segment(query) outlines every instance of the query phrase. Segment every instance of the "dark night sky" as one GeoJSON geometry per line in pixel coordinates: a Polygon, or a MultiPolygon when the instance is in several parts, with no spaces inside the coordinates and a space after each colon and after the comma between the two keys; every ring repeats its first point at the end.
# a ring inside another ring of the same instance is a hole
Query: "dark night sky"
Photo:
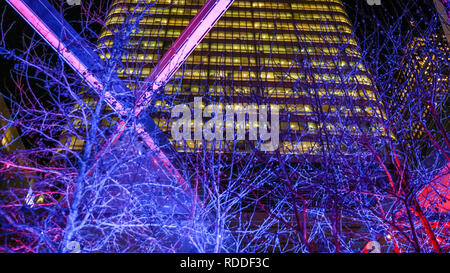
{"type": "MultiPolygon", "coordinates": [[[[3,30],[11,28],[5,38],[6,47],[8,50],[15,49],[16,53],[22,51],[24,48],[25,41],[29,43],[29,39],[24,37],[29,37],[36,35],[34,31],[5,1],[0,1],[0,11],[3,15],[3,30]]],[[[12,90],[15,88],[11,79],[11,72],[14,67],[14,61],[8,60],[0,56],[1,60],[0,93],[7,93],[7,89],[12,90]]],[[[64,4],[64,17],[79,33],[82,29],[82,28],[79,22],[81,17],[82,11],[79,6],[71,6],[64,4]]],[[[93,1],[96,2],[96,7],[90,9],[91,11],[107,5],[108,0],[93,1]]],[[[58,3],[66,2],[63,0],[48,0],[56,7],[58,3]]],[[[94,25],[90,26],[99,33],[100,29],[94,25]]]]}

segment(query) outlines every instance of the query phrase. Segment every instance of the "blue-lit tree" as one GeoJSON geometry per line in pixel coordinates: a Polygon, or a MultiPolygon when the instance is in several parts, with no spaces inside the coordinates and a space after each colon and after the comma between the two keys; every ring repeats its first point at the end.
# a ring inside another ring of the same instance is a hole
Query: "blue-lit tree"
{"type": "MultiPolygon", "coordinates": [[[[281,152],[261,153],[255,148],[259,143],[247,141],[234,142],[230,153],[217,153],[223,143],[217,142],[197,147],[195,154],[185,141],[178,145],[187,150],[176,159],[181,173],[189,179],[191,188],[187,191],[168,174],[163,172],[150,159],[154,154],[136,133],[133,118],[126,120],[127,128],[119,136],[117,115],[107,105],[104,96],[110,85],[107,74],[121,72],[125,82],[141,84],[139,72],[147,64],[134,61],[131,43],[148,42],[134,39],[133,33],[139,33],[138,22],[153,5],[142,2],[119,28],[113,29],[114,41],[112,45],[98,44],[98,30],[105,27],[106,5],[96,9],[90,1],[83,1],[81,20],[74,23],[81,29],[81,34],[106,62],[104,89],[99,93],[92,90],[36,35],[24,38],[24,50],[11,49],[6,39],[14,27],[3,23],[0,48],[3,57],[13,60],[16,66],[11,74],[14,84],[10,96],[3,95],[10,114],[1,113],[1,139],[15,127],[19,132],[18,139],[1,147],[24,141],[24,147],[9,151],[1,149],[0,251],[9,252],[359,252],[368,241],[379,241],[383,251],[416,252],[449,251],[447,216],[439,204],[448,201],[448,190],[438,177],[444,176],[449,154],[448,137],[448,52],[437,35],[441,26],[433,11],[404,29],[419,8],[410,0],[398,6],[398,19],[387,21],[376,13],[365,16],[374,9],[362,1],[348,7],[355,17],[354,29],[364,34],[357,37],[362,54],[361,66],[341,67],[337,55],[328,60],[342,80],[363,73],[363,67],[368,68],[377,92],[367,105],[372,112],[367,113],[351,98],[353,90],[344,90],[344,95],[335,94],[336,88],[329,88],[327,83],[318,83],[312,88],[305,88],[299,80],[293,91],[311,100],[310,119],[316,126],[305,125],[296,133],[297,143],[314,135],[321,145],[308,147],[303,154],[281,152]],[[431,186],[437,194],[424,196],[419,193],[431,186]],[[323,108],[331,100],[337,107],[323,108]],[[351,122],[358,116],[362,122],[351,122]],[[424,133],[418,138],[417,131],[424,133]],[[363,33],[370,26],[374,28],[363,33]]],[[[300,51],[291,66],[308,67],[307,77],[314,81],[313,62],[326,60],[325,55],[317,60],[300,51]]],[[[152,105],[149,109],[170,110],[183,91],[179,90],[169,95],[158,94],[168,105],[152,105]]],[[[207,103],[215,101],[213,93],[205,92],[204,99],[207,103]]],[[[170,82],[175,85],[183,79],[183,74],[170,82]]],[[[67,5],[60,5],[61,14],[66,14],[67,5]]],[[[226,103],[228,98],[224,93],[219,100],[226,103]]],[[[268,103],[269,94],[259,102],[268,103]]],[[[301,33],[295,32],[303,46],[301,33]]]]}

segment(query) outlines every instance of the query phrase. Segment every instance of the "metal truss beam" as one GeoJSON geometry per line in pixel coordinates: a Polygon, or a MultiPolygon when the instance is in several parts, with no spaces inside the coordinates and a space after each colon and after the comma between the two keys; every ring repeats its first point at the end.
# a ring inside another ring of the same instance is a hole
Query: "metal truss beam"
{"type": "Polygon", "coordinates": [[[197,46],[216,23],[228,9],[235,0],[208,0],[198,12],[174,43],[160,60],[154,69],[147,78],[146,82],[147,84],[142,88],[143,92],[141,99],[137,103],[138,110],[140,106],[145,107],[150,103],[155,92],[157,92],[159,88],[164,86],[171,78],[186,60],[197,46]]]}
{"type": "MultiPolygon", "coordinates": [[[[77,73],[100,95],[104,88],[108,88],[103,94],[108,104],[117,114],[122,120],[119,125],[119,128],[124,128],[126,120],[133,111],[134,107],[132,100],[131,93],[122,80],[115,74],[105,87],[102,74],[105,70],[105,64],[89,45],[64,19],[57,11],[56,9],[45,0],[6,0],[24,19],[77,73]]],[[[146,144],[153,152],[154,156],[153,161],[155,164],[178,180],[185,190],[189,189],[188,184],[171,162],[170,158],[175,150],[148,113],[143,113],[139,116],[136,114],[138,121],[136,125],[137,132],[146,144]]]]}
{"type": "MultiPolygon", "coordinates": [[[[148,146],[155,152],[154,163],[174,176],[184,188],[188,189],[187,183],[170,161],[166,154],[174,151],[168,139],[164,136],[151,118],[146,112],[141,115],[142,110],[149,105],[155,92],[165,85],[185,61],[196,47],[231,5],[234,0],[208,0],[156,66],[147,79],[142,89],[142,94],[137,104],[133,105],[130,91],[122,81],[115,75],[107,87],[112,91],[105,91],[104,95],[109,106],[117,112],[118,116],[124,119],[129,113],[133,113],[140,120],[136,126],[137,132],[148,146]]],[[[96,91],[100,93],[103,89],[102,73],[105,69],[105,64],[83,39],[46,0],[6,0],[76,72],[96,91]]],[[[126,122],[122,120],[118,127],[118,136],[125,128],[126,122]]]]}

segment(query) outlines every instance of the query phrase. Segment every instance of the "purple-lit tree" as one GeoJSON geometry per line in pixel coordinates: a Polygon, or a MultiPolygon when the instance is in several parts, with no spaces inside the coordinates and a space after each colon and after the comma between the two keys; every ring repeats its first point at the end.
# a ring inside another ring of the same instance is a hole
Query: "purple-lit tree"
{"type": "MultiPolygon", "coordinates": [[[[440,23],[433,13],[403,30],[402,23],[415,16],[414,1],[405,1],[398,9],[398,21],[388,22],[374,13],[364,22],[358,18],[371,10],[364,1],[353,6],[364,9],[355,13],[354,29],[361,32],[369,25],[374,27],[359,40],[361,57],[350,56],[347,43],[341,43],[339,50],[349,55],[348,64],[341,65],[341,55],[320,52],[296,29],[300,49],[289,70],[280,75],[280,83],[298,78],[293,94],[308,100],[310,109],[294,109],[289,112],[309,112],[306,120],[282,120],[282,133],[296,137],[289,142],[315,142],[320,144],[303,146],[300,154],[283,142],[274,153],[264,153],[255,148],[261,143],[249,141],[215,142],[191,145],[189,141],[174,143],[181,152],[175,161],[180,171],[189,181],[191,188],[187,190],[151,160],[155,151],[147,147],[136,133],[136,120],[128,118],[124,132],[118,131],[120,117],[106,104],[105,93],[113,83],[107,75],[119,73],[132,91],[128,94],[135,100],[143,71],[150,64],[132,59],[137,44],[148,42],[133,36],[140,31],[139,21],[153,5],[144,1],[115,29],[107,29],[114,34],[113,44],[99,44],[98,29],[105,29],[106,5],[96,9],[91,1],[82,1],[80,26],[82,35],[107,63],[101,93],[92,91],[37,35],[24,38],[24,50],[12,50],[5,39],[13,27],[2,24],[0,51],[3,57],[12,59],[17,65],[11,75],[15,85],[10,96],[3,96],[9,111],[0,115],[1,139],[16,127],[20,138],[10,143],[2,143],[2,148],[21,140],[26,146],[11,151],[1,150],[0,167],[0,224],[0,251],[9,252],[359,252],[368,241],[380,241],[383,251],[414,252],[449,251],[447,214],[434,212],[449,198],[445,187],[437,187],[449,157],[448,128],[448,45],[439,42],[440,23]],[[349,88],[348,81],[364,72],[366,67],[377,92],[349,88]],[[337,78],[318,81],[316,74],[326,74],[329,67],[343,84],[336,84],[337,78]],[[431,186],[441,198],[421,198],[420,191],[431,186]],[[365,97],[364,108],[353,98],[358,96],[365,97]],[[303,86],[305,76],[313,85],[303,86]]],[[[272,72],[264,64],[279,65],[276,60],[260,52],[246,64],[251,71],[272,72]]],[[[153,105],[149,108],[169,112],[185,91],[176,90],[170,94],[158,94],[158,99],[167,105],[153,105]]],[[[217,69],[217,89],[225,90],[234,84],[226,73],[226,56],[222,56],[222,68],[217,69]]],[[[214,87],[203,94],[204,103],[234,103],[225,92],[217,96],[214,87]]],[[[269,104],[273,89],[252,91],[260,104],[269,104]]],[[[170,83],[176,86],[190,71],[184,68],[170,83]]],[[[60,5],[61,14],[65,14],[67,6],[60,5]]]]}

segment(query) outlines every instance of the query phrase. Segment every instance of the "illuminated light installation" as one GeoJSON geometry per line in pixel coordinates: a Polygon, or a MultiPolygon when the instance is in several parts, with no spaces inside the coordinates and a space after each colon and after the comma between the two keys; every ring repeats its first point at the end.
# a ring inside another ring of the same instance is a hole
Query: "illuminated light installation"
{"type": "Polygon", "coordinates": [[[225,12],[230,7],[234,0],[208,0],[198,12],[196,16],[191,20],[189,24],[177,39],[171,47],[164,55],[158,63],[154,70],[150,74],[145,83],[151,83],[152,85],[149,91],[145,90],[149,87],[145,84],[143,88],[144,94],[136,106],[145,106],[149,104],[154,92],[158,90],[160,87],[164,86],[191,54],[193,51],[215,24],[222,16],[225,12]]]}
{"type": "MultiPolygon", "coordinates": [[[[85,46],[81,46],[82,39],[55,11],[53,7],[44,0],[35,1],[19,0],[8,0],[9,4],[59,53],[67,63],[85,79],[93,89],[99,92],[104,88],[97,74],[90,71],[102,71],[103,62],[98,56],[85,46]],[[68,36],[59,39],[56,33],[68,36]],[[66,44],[62,41],[71,41],[66,44]]],[[[135,106],[133,112],[137,118],[140,114],[142,109],[150,103],[153,93],[168,81],[184,62],[209,31],[235,0],[208,0],[195,17],[162,59],[158,65],[147,79],[153,84],[148,91],[148,84],[143,87],[144,92],[142,97],[135,106]]],[[[166,139],[159,134],[158,145],[148,133],[148,127],[151,127],[152,131],[159,131],[157,126],[149,116],[145,115],[144,119],[147,127],[141,122],[136,125],[138,133],[144,141],[155,153],[154,163],[167,171],[177,179],[185,190],[189,190],[187,183],[161,149],[161,144],[170,145],[166,139]]],[[[126,116],[132,109],[129,100],[123,103],[107,90],[105,96],[107,103],[121,116],[126,116]]],[[[118,79],[114,79],[118,84],[112,86],[118,94],[130,94],[129,89],[118,79]]],[[[114,143],[125,129],[125,121],[120,121],[118,128],[118,133],[113,141],[114,143]]]]}
{"type": "MultiPolygon", "coordinates": [[[[52,46],[65,61],[76,71],[81,75],[96,92],[100,92],[104,88],[100,78],[100,74],[104,69],[104,63],[95,52],[91,50],[79,35],[75,31],[57,12],[47,1],[43,0],[6,0],[42,37],[48,44],[52,46]]],[[[182,185],[183,189],[188,190],[189,186],[181,175],[171,162],[167,156],[167,152],[170,152],[170,144],[166,138],[160,133],[158,128],[149,115],[137,118],[141,121],[137,124],[137,132],[142,138],[148,147],[154,151],[155,157],[153,161],[162,169],[171,174],[182,185]],[[156,139],[151,137],[149,132],[155,133],[156,139]]],[[[107,102],[111,108],[115,110],[119,117],[125,116],[132,112],[133,106],[129,97],[130,91],[116,75],[113,79],[114,84],[111,85],[112,92],[106,91],[104,95],[107,102]]],[[[119,128],[123,128],[124,122],[119,123],[119,128]]]]}
{"type": "MultiPolygon", "coordinates": [[[[450,213],[450,163],[447,163],[442,169],[431,181],[431,183],[421,190],[417,197],[411,200],[414,204],[415,208],[420,208],[420,211],[414,209],[410,210],[419,217],[425,227],[427,233],[429,233],[431,229],[436,229],[440,228],[446,230],[450,230],[450,222],[439,218],[428,220],[430,221],[423,221],[424,216],[422,211],[435,212],[433,213],[444,215],[450,213]]],[[[441,247],[435,242],[440,242],[442,239],[438,236],[433,234],[430,238],[433,238],[432,242],[433,246],[438,253],[442,252],[441,247]]],[[[406,218],[407,213],[406,209],[403,208],[396,213],[396,215],[399,219],[406,218]]],[[[411,224],[406,221],[398,221],[397,226],[407,226],[411,224]]]]}
{"type": "MultiPolygon", "coordinates": [[[[430,184],[422,190],[418,196],[418,200],[421,205],[426,209],[435,211],[441,213],[450,213],[450,162],[447,165],[443,167],[440,173],[434,178],[430,184]]],[[[449,227],[450,223],[449,222],[444,223],[449,227]]]]}

